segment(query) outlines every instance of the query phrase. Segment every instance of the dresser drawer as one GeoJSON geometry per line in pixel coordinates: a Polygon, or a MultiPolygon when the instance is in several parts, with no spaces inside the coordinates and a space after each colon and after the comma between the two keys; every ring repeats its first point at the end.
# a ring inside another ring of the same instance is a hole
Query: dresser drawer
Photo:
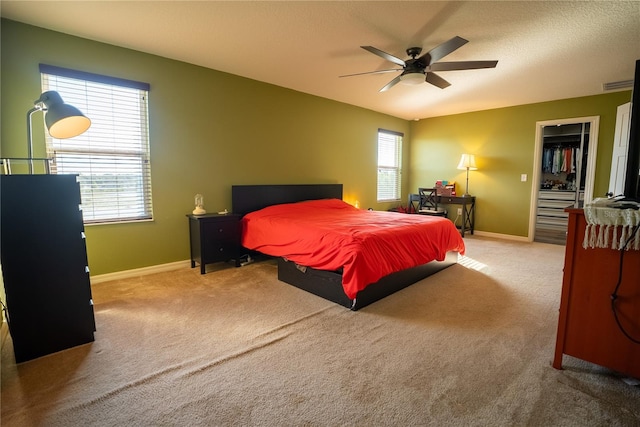
{"type": "Polygon", "coordinates": [[[537,210],[537,215],[540,216],[548,216],[555,217],[568,218],[568,213],[563,209],[556,209],[539,207],[537,210]]]}
{"type": "Polygon", "coordinates": [[[573,191],[550,191],[540,190],[538,197],[539,199],[558,200],[565,200],[570,202],[575,200],[577,194],[573,191]]]}
{"type": "Polygon", "coordinates": [[[554,200],[538,199],[538,208],[551,208],[555,209],[562,210],[569,207],[573,207],[574,203],[573,201],[561,200],[554,200]]]}
{"type": "Polygon", "coordinates": [[[234,258],[237,254],[238,245],[236,241],[233,240],[221,241],[206,240],[204,244],[205,249],[203,253],[203,261],[205,264],[215,262],[225,261],[234,258]]]}
{"type": "Polygon", "coordinates": [[[536,229],[545,228],[562,229],[566,231],[566,229],[568,222],[568,218],[557,217],[549,216],[538,216],[536,220],[536,229]]]}
{"type": "Polygon", "coordinates": [[[238,238],[239,234],[239,223],[236,218],[229,221],[216,221],[204,222],[202,225],[203,228],[202,235],[209,240],[230,240],[238,238]]]}

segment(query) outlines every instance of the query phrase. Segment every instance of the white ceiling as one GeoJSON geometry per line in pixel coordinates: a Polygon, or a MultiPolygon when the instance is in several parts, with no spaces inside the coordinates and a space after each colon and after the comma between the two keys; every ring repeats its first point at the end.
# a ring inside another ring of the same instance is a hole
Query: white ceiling
{"type": "Polygon", "coordinates": [[[602,83],[633,79],[635,61],[640,58],[640,1],[444,1],[82,1],[3,1],[0,6],[2,17],[70,34],[190,63],[366,108],[406,119],[415,119],[603,93],[602,83]],[[361,44],[370,45],[403,59],[407,59],[406,48],[413,46],[423,47],[424,52],[457,35],[470,41],[441,61],[499,60],[496,69],[438,72],[453,85],[443,90],[426,83],[415,86],[397,85],[383,93],[377,91],[397,75],[390,73],[339,78],[340,75],[394,68],[394,64],[360,48],[361,44]]]}

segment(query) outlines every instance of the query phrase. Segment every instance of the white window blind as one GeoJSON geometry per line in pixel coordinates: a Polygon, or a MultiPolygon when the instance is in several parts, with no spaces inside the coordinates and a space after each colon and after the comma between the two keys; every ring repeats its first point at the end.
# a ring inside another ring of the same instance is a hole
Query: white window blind
{"type": "Polygon", "coordinates": [[[115,78],[40,64],[43,91],[52,90],[57,91],[65,102],[76,107],[91,119],[92,124],[88,131],[74,138],[64,139],[53,138],[46,132],[47,156],[53,159],[50,172],[60,174],[79,174],[84,223],[109,223],[152,219],[152,203],[148,123],[148,100],[149,84],[115,78]]]}
{"type": "Polygon", "coordinates": [[[400,200],[401,188],[401,159],[403,134],[401,133],[380,129],[379,128],[378,133],[377,198],[377,202],[394,201],[400,200]]]}

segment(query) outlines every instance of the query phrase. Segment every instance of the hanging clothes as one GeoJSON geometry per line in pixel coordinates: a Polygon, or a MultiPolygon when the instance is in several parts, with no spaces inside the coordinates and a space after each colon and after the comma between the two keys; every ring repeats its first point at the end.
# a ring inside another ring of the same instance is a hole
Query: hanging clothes
{"type": "Polygon", "coordinates": [[[549,147],[543,148],[542,169],[543,173],[551,173],[558,175],[563,172],[568,174],[571,173],[576,173],[577,159],[579,155],[579,149],[574,147],[563,147],[558,146],[554,147],[549,147]]]}
{"type": "Polygon", "coordinates": [[[552,169],[553,159],[553,150],[549,148],[544,148],[543,151],[542,169],[544,173],[551,173],[552,169]]]}
{"type": "Polygon", "coordinates": [[[570,173],[571,173],[571,166],[573,155],[573,148],[565,148],[563,154],[563,161],[562,165],[561,172],[570,173]]]}

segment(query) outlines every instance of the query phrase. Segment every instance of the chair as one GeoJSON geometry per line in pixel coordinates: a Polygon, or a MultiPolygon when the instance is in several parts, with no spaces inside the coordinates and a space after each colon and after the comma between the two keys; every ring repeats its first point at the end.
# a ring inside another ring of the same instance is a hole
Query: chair
{"type": "Polygon", "coordinates": [[[446,217],[447,213],[444,209],[438,207],[438,200],[436,188],[419,188],[419,207],[416,213],[427,215],[441,216],[446,217]]]}
{"type": "Polygon", "coordinates": [[[417,214],[420,208],[420,199],[421,199],[419,194],[409,194],[408,199],[407,209],[407,213],[413,214],[417,214]]]}

